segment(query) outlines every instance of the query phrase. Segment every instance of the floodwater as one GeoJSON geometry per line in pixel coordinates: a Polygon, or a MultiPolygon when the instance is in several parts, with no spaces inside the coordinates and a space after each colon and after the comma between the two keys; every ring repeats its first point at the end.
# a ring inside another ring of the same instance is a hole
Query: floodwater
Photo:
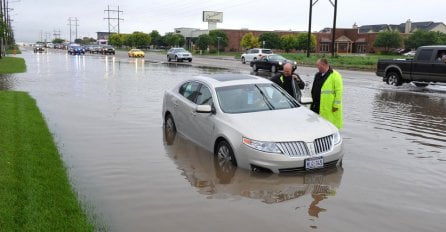
{"type": "MultiPolygon", "coordinates": [[[[74,188],[83,205],[96,221],[111,231],[288,231],[402,231],[446,231],[446,88],[438,86],[421,89],[407,84],[400,87],[387,86],[373,73],[340,70],[344,77],[345,127],[343,131],[345,153],[343,167],[322,172],[289,175],[259,174],[240,169],[220,170],[211,154],[178,135],[165,134],[162,127],[161,109],[163,92],[188,77],[205,73],[237,72],[249,73],[249,65],[229,70],[200,68],[184,64],[172,64],[101,55],[75,56],[52,52],[40,54],[24,51],[28,72],[23,74],[0,76],[0,89],[27,91],[35,98],[55,138],[74,188]]],[[[298,73],[309,82],[316,70],[312,68],[299,68],[298,73]]]]}

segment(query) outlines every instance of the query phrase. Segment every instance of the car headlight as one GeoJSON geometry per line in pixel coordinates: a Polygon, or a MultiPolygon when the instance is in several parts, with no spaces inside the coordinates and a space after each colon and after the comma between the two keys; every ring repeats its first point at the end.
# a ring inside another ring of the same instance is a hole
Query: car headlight
{"type": "Polygon", "coordinates": [[[277,63],[280,65],[282,65],[282,62],[277,63]]]}
{"type": "Polygon", "coordinates": [[[333,144],[335,145],[339,144],[342,140],[342,138],[338,130],[337,132],[333,134],[333,144]]]}
{"type": "Polygon", "coordinates": [[[282,153],[278,147],[277,147],[276,143],[272,142],[267,142],[254,140],[247,138],[243,137],[242,141],[243,143],[244,144],[254,149],[261,151],[272,153],[282,153]]]}

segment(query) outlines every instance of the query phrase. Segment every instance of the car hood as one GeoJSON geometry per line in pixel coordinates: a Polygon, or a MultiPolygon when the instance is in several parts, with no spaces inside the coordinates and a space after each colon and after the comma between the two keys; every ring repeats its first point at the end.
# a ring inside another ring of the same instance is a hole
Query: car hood
{"type": "Polygon", "coordinates": [[[302,106],[298,108],[257,112],[236,114],[228,114],[228,118],[231,125],[244,136],[251,139],[262,141],[280,142],[291,141],[299,141],[312,142],[314,139],[330,135],[336,132],[337,128],[329,122],[305,107],[302,106]]]}

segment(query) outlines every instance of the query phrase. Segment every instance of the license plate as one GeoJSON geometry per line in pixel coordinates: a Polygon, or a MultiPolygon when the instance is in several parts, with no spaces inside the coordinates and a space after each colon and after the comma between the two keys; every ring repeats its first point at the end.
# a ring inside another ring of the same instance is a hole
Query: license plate
{"type": "Polygon", "coordinates": [[[309,158],[305,160],[305,168],[308,169],[312,169],[323,168],[324,166],[324,164],[323,157],[312,157],[314,158],[309,158]]]}

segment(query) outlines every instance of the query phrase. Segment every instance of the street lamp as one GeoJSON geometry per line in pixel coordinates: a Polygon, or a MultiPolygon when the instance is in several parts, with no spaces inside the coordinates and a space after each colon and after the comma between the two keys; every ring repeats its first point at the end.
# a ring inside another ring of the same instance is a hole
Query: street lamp
{"type": "Polygon", "coordinates": [[[262,48],[266,47],[265,46],[265,41],[263,39],[262,44],[262,48]]]}
{"type": "Polygon", "coordinates": [[[223,37],[217,37],[218,46],[217,47],[217,51],[219,57],[219,47],[220,39],[223,37]]]}

